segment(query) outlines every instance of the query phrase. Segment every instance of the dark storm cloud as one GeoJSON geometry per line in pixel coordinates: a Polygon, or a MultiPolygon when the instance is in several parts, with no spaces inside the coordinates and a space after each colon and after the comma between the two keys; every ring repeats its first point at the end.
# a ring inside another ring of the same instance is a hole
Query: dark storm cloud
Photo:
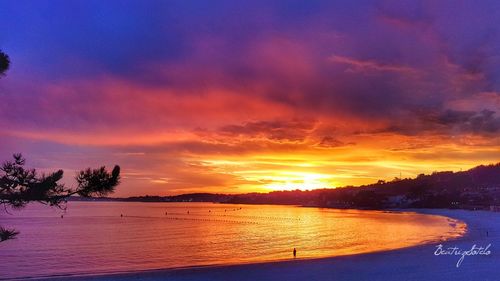
{"type": "Polygon", "coordinates": [[[500,116],[493,110],[470,111],[446,109],[444,110],[419,110],[388,127],[380,131],[384,133],[390,132],[410,135],[425,134],[434,134],[456,136],[473,134],[480,136],[493,137],[497,136],[500,131],[500,116]]]}
{"type": "Polygon", "coordinates": [[[316,122],[308,120],[293,120],[289,121],[267,121],[249,122],[242,125],[228,125],[220,128],[219,133],[228,136],[243,136],[249,138],[254,138],[263,137],[270,140],[283,141],[304,141],[313,129],[316,122]]]}
{"type": "MultiPolygon", "coordinates": [[[[215,4],[198,1],[70,1],[47,5],[43,2],[21,2],[14,4],[4,3],[1,16],[11,29],[2,35],[2,46],[11,53],[14,61],[12,75],[24,71],[41,80],[36,83],[78,80],[106,76],[142,84],[146,87],[177,91],[178,95],[195,94],[214,88],[223,88],[250,100],[253,94],[310,114],[345,114],[366,119],[369,123],[371,118],[390,120],[417,108],[433,108],[458,95],[467,97],[483,91],[498,91],[499,35],[495,20],[498,15],[497,2],[478,4],[470,2],[451,3],[383,1],[361,3],[320,1],[284,3],[280,1],[239,3],[232,1],[220,1],[215,4]]],[[[48,95],[34,87],[26,95],[48,95]]],[[[7,100],[13,106],[16,100],[7,100]]],[[[41,105],[33,103],[34,110],[41,105]]]]}
{"type": "Polygon", "coordinates": [[[500,130],[500,116],[493,111],[487,110],[483,110],[479,112],[463,111],[450,110],[446,110],[436,117],[435,123],[441,125],[451,130],[458,130],[467,133],[490,134],[498,133],[500,130]]]}

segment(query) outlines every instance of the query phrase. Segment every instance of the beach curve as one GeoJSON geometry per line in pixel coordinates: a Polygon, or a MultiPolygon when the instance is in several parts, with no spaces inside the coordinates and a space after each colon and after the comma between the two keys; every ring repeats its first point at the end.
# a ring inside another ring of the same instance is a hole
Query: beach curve
{"type": "Polygon", "coordinates": [[[439,243],[423,245],[389,251],[315,259],[282,261],[274,262],[233,265],[199,267],[176,269],[166,269],[88,276],[65,276],[46,278],[37,280],[152,280],[288,280],[434,280],[452,279],[457,281],[464,280],[497,280],[500,271],[496,265],[500,264],[500,256],[495,250],[500,241],[500,213],[479,211],[429,209],[407,210],[425,214],[445,216],[454,219],[464,221],[467,225],[467,233],[462,237],[441,243],[443,248],[454,247],[464,250],[469,250],[472,246],[483,247],[490,245],[490,254],[466,256],[458,268],[459,255],[436,255],[436,250],[439,243]]]}

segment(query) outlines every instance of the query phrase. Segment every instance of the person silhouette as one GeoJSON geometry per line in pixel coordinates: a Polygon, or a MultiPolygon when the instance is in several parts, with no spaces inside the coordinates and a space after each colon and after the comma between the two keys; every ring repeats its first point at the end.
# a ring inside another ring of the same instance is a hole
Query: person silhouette
{"type": "Polygon", "coordinates": [[[297,253],[296,248],[293,249],[293,255],[295,259],[296,257],[296,251],[297,253]]]}

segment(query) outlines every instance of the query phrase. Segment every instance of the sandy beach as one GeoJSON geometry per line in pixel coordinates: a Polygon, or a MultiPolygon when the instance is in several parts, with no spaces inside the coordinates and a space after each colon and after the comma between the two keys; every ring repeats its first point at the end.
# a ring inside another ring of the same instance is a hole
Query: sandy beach
{"type": "Polygon", "coordinates": [[[391,251],[357,255],[307,260],[298,259],[289,261],[238,265],[201,267],[182,269],[170,269],[91,276],[58,277],[46,280],[217,280],[366,280],[499,280],[500,266],[500,255],[497,251],[497,247],[500,243],[500,213],[481,211],[449,210],[418,210],[418,212],[445,216],[466,222],[468,230],[466,235],[455,240],[443,242],[443,248],[456,247],[462,250],[469,250],[475,245],[479,247],[486,247],[491,244],[489,248],[490,254],[465,256],[461,264],[456,267],[461,255],[435,255],[438,244],[425,245],[391,251]]]}

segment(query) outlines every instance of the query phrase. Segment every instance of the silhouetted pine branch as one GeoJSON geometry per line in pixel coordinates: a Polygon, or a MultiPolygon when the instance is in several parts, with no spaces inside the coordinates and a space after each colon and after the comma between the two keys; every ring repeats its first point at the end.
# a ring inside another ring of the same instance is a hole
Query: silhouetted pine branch
{"type": "MultiPolygon", "coordinates": [[[[36,202],[65,209],[65,204],[68,197],[74,195],[79,195],[85,197],[104,196],[113,192],[116,187],[120,182],[120,166],[115,166],[111,172],[108,172],[104,166],[97,169],[88,168],[79,172],[76,176],[76,180],[79,185],[74,189],[67,188],[64,184],[58,182],[63,178],[63,169],[46,175],[44,174],[38,175],[35,169],[24,169],[25,161],[21,154],[13,154],[13,161],[6,161],[0,168],[0,203],[6,211],[9,207],[16,209],[25,207],[29,202],[36,202]]],[[[0,227],[0,233],[1,241],[14,238],[17,233],[15,230],[7,230],[0,227]]]]}
{"type": "Polygon", "coordinates": [[[11,239],[13,239],[20,233],[12,229],[6,229],[0,226],[0,242],[11,239]]]}
{"type": "Polygon", "coordinates": [[[10,61],[9,56],[0,50],[0,76],[5,74],[5,72],[9,69],[10,65],[10,61]]]}

